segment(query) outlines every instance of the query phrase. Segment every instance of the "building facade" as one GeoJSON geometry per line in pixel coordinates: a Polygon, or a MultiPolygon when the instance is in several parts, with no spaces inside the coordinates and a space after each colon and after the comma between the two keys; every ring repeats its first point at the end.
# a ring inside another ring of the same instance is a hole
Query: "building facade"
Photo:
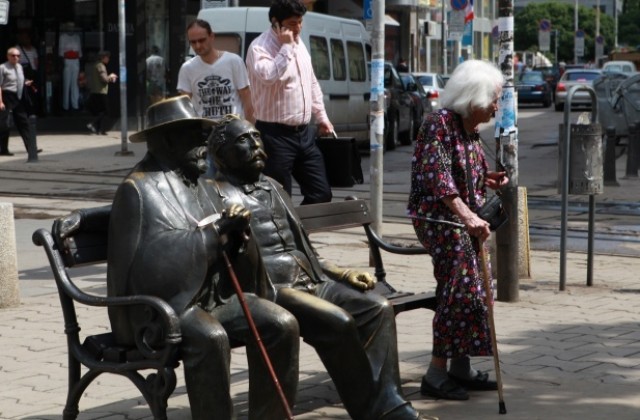
{"type": "MultiPolygon", "coordinates": [[[[185,28],[204,5],[225,3],[225,0],[129,0],[124,2],[126,51],[121,56],[120,45],[119,0],[10,0],[8,24],[0,26],[0,48],[4,51],[28,38],[38,53],[38,64],[36,82],[41,94],[40,126],[70,130],[77,129],[82,130],[91,118],[86,107],[88,78],[99,51],[108,50],[112,56],[107,70],[120,75],[119,84],[111,85],[109,95],[111,113],[115,118],[115,125],[120,114],[120,85],[126,81],[127,110],[130,129],[140,129],[144,124],[144,114],[147,107],[159,99],[176,94],[177,73],[188,52],[185,28]],[[121,66],[122,57],[126,62],[126,66],[121,66]],[[68,105],[69,94],[73,98],[68,105]]],[[[451,0],[385,0],[385,59],[395,64],[402,58],[407,59],[412,71],[435,71],[448,73],[459,60],[470,57],[492,59],[495,47],[491,37],[497,0],[475,0],[475,15],[471,45],[467,47],[458,42],[447,42],[443,48],[441,25],[443,12],[449,13],[451,0]],[[446,54],[448,64],[447,68],[441,67],[446,54]],[[425,32],[425,21],[433,29],[425,32]]],[[[363,19],[366,0],[307,0],[308,10],[361,20],[370,28],[372,23],[363,19]]],[[[241,6],[264,6],[270,4],[264,0],[227,0],[226,4],[241,6]]]]}

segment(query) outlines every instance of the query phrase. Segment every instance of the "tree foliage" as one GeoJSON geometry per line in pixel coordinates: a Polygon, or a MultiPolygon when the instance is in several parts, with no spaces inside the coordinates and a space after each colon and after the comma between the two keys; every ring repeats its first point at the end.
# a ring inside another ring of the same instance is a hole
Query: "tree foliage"
{"type": "MultiPolygon", "coordinates": [[[[573,62],[574,54],[574,5],[551,1],[544,3],[531,3],[514,15],[515,34],[515,51],[538,51],[538,33],[540,20],[546,19],[551,22],[552,30],[558,30],[558,61],[573,62]]],[[[578,11],[579,28],[585,32],[585,51],[581,61],[595,61],[594,57],[595,51],[594,47],[596,34],[596,15],[595,10],[584,6],[579,6],[578,11]]],[[[600,33],[605,39],[604,53],[613,48],[614,40],[614,22],[612,18],[604,13],[600,13],[600,33]]],[[[553,61],[555,49],[555,37],[552,33],[550,51],[544,54],[553,61]]]]}
{"type": "Polygon", "coordinates": [[[619,45],[623,45],[635,47],[640,51],[640,0],[624,0],[622,14],[619,15],[618,20],[618,37],[619,45]]]}

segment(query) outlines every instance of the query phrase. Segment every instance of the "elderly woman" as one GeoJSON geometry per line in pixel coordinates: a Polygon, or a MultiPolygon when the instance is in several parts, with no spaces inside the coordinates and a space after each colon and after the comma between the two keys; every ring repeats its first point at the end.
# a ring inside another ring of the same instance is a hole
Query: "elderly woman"
{"type": "Polygon", "coordinates": [[[487,309],[479,259],[479,248],[490,235],[489,224],[476,214],[485,201],[486,187],[496,189],[507,184],[506,173],[489,171],[478,132],[478,125],[489,121],[496,111],[504,80],[501,72],[491,63],[478,60],[468,60],[457,66],[446,86],[441,99],[443,108],[428,115],[420,128],[412,161],[411,188],[408,209],[417,237],[432,257],[437,285],[436,291],[438,302],[433,321],[433,346],[431,362],[422,380],[421,393],[438,398],[454,400],[468,400],[467,390],[497,390],[496,382],[489,380],[487,373],[472,369],[469,356],[491,356],[492,352],[487,309]],[[464,224],[465,228],[447,224],[446,221],[464,224]],[[448,358],[451,362],[447,372],[448,358]]]}

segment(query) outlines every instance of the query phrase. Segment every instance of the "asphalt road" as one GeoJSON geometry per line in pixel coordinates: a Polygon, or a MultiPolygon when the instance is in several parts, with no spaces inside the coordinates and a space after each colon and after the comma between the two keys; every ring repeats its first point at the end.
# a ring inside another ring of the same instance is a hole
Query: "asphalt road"
{"type": "MultiPolygon", "coordinates": [[[[128,144],[128,150],[135,153],[131,156],[115,156],[122,146],[119,132],[112,132],[107,136],[93,136],[85,134],[48,134],[39,136],[39,147],[45,148],[38,163],[25,165],[26,156],[19,146],[19,139],[13,135],[11,144],[16,156],[0,160],[0,195],[13,202],[17,217],[52,217],[75,208],[109,203],[119,183],[129,170],[145,154],[144,144],[128,144]]],[[[562,198],[558,191],[558,146],[559,126],[565,115],[551,108],[520,106],[518,117],[518,167],[519,185],[527,189],[528,205],[527,215],[531,248],[554,250],[559,249],[560,221],[562,198]]],[[[626,154],[617,160],[619,187],[605,187],[605,193],[596,197],[596,213],[595,218],[596,252],[640,256],[640,233],[638,228],[640,184],[637,178],[624,178],[626,154]]],[[[413,146],[399,146],[396,150],[385,153],[383,167],[383,218],[390,221],[406,221],[405,209],[409,188],[409,175],[413,146]]],[[[588,227],[587,196],[569,196],[569,245],[569,250],[586,250],[588,227]]],[[[365,149],[362,160],[365,183],[351,188],[334,188],[334,199],[341,199],[349,195],[370,200],[371,173],[370,160],[365,149]]],[[[493,121],[481,126],[481,134],[490,149],[494,147],[493,133],[496,125],[493,121]]],[[[301,199],[298,190],[294,188],[294,201],[298,203],[301,199]]],[[[492,165],[493,150],[489,150],[487,154],[492,165]]],[[[573,113],[571,120],[576,120],[578,113],[573,113]]]]}

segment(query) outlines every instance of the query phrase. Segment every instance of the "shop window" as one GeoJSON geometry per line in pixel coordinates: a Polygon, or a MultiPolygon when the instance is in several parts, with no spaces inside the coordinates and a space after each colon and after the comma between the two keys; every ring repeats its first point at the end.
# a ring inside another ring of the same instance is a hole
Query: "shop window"
{"type": "Polygon", "coordinates": [[[152,104],[167,97],[169,90],[168,70],[169,44],[169,31],[168,8],[165,0],[148,0],[145,2],[146,28],[146,48],[147,52],[145,61],[146,73],[146,83],[147,105],[152,104]]]}

